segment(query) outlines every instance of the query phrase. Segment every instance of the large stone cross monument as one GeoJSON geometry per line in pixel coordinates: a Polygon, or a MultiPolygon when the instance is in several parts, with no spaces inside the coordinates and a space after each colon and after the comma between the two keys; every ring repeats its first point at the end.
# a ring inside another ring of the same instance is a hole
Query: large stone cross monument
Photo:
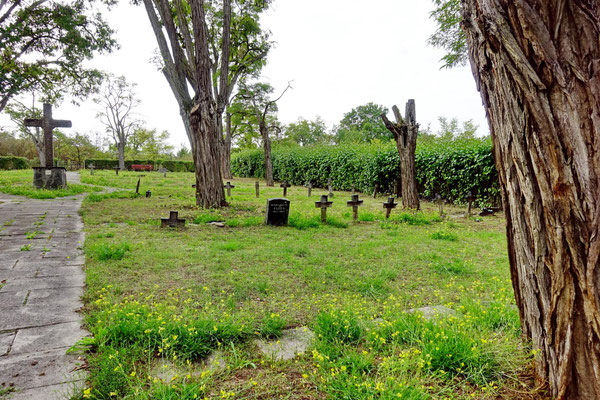
{"type": "Polygon", "coordinates": [[[52,117],[52,105],[48,104],[43,104],[43,119],[25,119],[24,125],[30,127],[37,127],[42,128],[44,135],[44,142],[46,166],[34,167],[34,186],[39,189],[53,189],[66,188],[67,184],[66,175],[66,169],[61,167],[54,167],[53,148],[53,129],[59,127],[68,128],[72,127],[72,122],[67,120],[54,120],[52,117]]]}

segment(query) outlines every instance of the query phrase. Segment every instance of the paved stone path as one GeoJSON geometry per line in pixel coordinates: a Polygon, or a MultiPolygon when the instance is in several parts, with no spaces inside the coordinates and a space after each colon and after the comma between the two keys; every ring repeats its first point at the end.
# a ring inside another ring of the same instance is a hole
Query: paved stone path
{"type": "MultiPolygon", "coordinates": [[[[82,387],[86,374],[81,368],[84,362],[74,355],[66,355],[66,350],[87,334],[82,328],[82,316],[77,312],[82,306],[81,299],[85,278],[83,270],[85,258],[81,249],[84,242],[83,223],[78,213],[83,196],[45,200],[28,199],[23,197],[0,194],[0,390],[14,388],[10,400],[44,400],[63,399],[82,387]],[[38,231],[34,238],[31,233],[38,231]]],[[[69,182],[78,182],[78,175],[69,174],[69,182]]]]}

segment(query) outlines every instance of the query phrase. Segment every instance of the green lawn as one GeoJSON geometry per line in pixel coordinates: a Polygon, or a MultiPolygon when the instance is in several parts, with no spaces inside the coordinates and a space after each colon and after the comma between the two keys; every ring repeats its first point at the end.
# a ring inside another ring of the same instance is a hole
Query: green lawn
{"type": "Polygon", "coordinates": [[[95,338],[87,343],[90,377],[82,398],[105,399],[275,399],[489,399],[542,398],[530,388],[532,351],[521,343],[518,317],[510,284],[503,217],[463,218],[464,208],[445,207],[449,218],[439,219],[436,206],[423,202],[423,212],[415,213],[395,209],[389,221],[384,221],[383,198],[364,196],[358,225],[352,222],[349,193],[337,192],[325,226],[319,222],[320,211],[313,204],[325,190],[315,189],[310,199],[303,187],[293,187],[287,191],[291,204],[290,227],[263,226],[266,199],[282,196],[282,189],[261,187],[261,199],[255,199],[254,180],[236,179],[229,207],[221,210],[199,210],[194,204],[193,174],[185,173],[147,173],[96,171],[94,176],[82,170],[82,183],[133,189],[142,174],[140,192],[151,190],[152,198],[136,196],[130,190],[88,195],[81,211],[86,226],[87,286],[85,297],[86,325],[95,338]],[[286,328],[308,327],[317,337],[309,352],[288,361],[277,361],[260,353],[254,339],[276,340],[286,328]],[[445,305],[457,313],[429,320],[407,310],[433,305],[445,305]],[[185,229],[161,229],[158,220],[176,209],[188,223],[185,229]],[[221,368],[204,366],[210,354],[217,354],[221,368]],[[224,229],[207,224],[212,221],[225,221],[224,229]]]}
{"type": "Polygon", "coordinates": [[[32,170],[12,170],[10,171],[0,171],[0,192],[3,193],[28,197],[38,199],[52,199],[58,197],[66,197],[88,192],[95,192],[100,191],[103,189],[87,185],[77,184],[69,184],[67,189],[54,190],[36,189],[33,188],[33,174],[32,170]]]}

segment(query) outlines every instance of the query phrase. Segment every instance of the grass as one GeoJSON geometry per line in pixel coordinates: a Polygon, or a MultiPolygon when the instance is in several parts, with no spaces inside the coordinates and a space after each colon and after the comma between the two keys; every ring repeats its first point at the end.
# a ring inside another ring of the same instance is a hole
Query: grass
{"type": "Polygon", "coordinates": [[[44,189],[33,189],[33,173],[29,170],[13,170],[11,171],[1,171],[0,176],[0,192],[13,195],[17,195],[37,199],[51,199],[59,197],[63,197],[72,196],[84,193],[103,191],[101,188],[88,185],[76,184],[69,184],[67,189],[48,190],[44,189]]]}
{"type": "MultiPolygon", "coordinates": [[[[287,192],[292,204],[288,227],[263,226],[266,198],[281,197],[281,189],[261,186],[261,199],[255,199],[254,180],[236,178],[229,207],[216,211],[194,207],[193,174],[171,173],[165,179],[161,174],[147,173],[140,190],[152,189],[152,199],[126,195],[104,196],[98,201],[85,200],[81,212],[86,227],[87,285],[85,295],[86,325],[95,338],[88,355],[90,371],[86,392],[89,398],[165,399],[184,398],[390,399],[485,399],[544,398],[536,393],[514,394],[523,390],[520,381],[530,374],[530,356],[522,342],[508,269],[503,218],[459,219],[447,223],[436,216],[437,206],[424,202],[422,212],[395,210],[386,222],[381,200],[361,195],[365,202],[359,211],[359,223],[355,225],[345,203],[351,194],[337,191],[326,225],[320,222],[320,210],[313,205],[324,190],[316,189],[309,199],[304,188],[292,187],[287,192]],[[253,339],[279,340],[285,329],[305,326],[315,332],[315,342],[306,354],[289,361],[278,361],[259,353],[253,339]],[[402,311],[440,304],[455,310],[457,314],[428,321],[419,314],[402,311]],[[159,218],[168,216],[169,210],[178,210],[181,217],[194,222],[181,230],[160,229],[159,218]],[[154,370],[156,363],[169,361],[180,371],[176,378],[167,380],[154,370]],[[228,367],[214,370],[204,366],[207,356],[218,352],[228,367]],[[214,221],[225,222],[224,228],[207,225],[214,221]]],[[[139,174],[131,172],[95,171],[95,176],[81,175],[84,183],[125,188],[135,187],[139,174]]],[[[446,214],[464,214],[464,209],[445,207],[446,214]]]]}

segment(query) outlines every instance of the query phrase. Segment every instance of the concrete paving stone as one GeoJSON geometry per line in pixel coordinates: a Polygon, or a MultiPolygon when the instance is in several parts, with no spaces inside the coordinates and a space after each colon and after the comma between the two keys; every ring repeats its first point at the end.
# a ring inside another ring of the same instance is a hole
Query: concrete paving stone
{"type": "Polygon", "coordinates": [[[85,378],[85,372],[76,370],[84,363],[76,356],[64,354],[69,348],[62,348],[43,352],[29,353],[20,355],[4,357],[0,359],[0,387],[13,387],[18,390],[24,390],[54,385],[69,382],[77,381],[85,378]]]}
{"type": "Polygon", "coordinates": [[[13,269],[15,265],[17,260],[13,259],[12,260],[6,259],[0,259],[0,270],[11,270],[13,269]]]}
{"type": "Polygon", "coordinates": [[[14,393],[8,400],[64,400],[74,398],[78,398],[77,395],[81,393],[85,387],[85,379],[76,381],[25,390],[14,393]]]}
{"type": "Polygon", "coordinates": [[[21,279],[31,279],[35,277],[37,273],[37,269],[25,269],[17,270],[13,269],[5,269],[7,270],[0,269],[0,282],[5,280],[9,281],[21,279]]]}
{"type": "Polygon", "coordinates": [[[73,266],[78,265],[78,266],[85,265],[85,257],[84,253],[79,255],[74,256],[76,257],[72,257],[65,262],[65,265],[69,266],[73,266]]]}
{"type": "Polygon", "coordinates": [[[33,305],[56,304],[69,305],[77,309],[81,308],[82,305],[80,299],[83,294],[83,287],[74,287],[70,288],[31,290],[27,300],[27,305],[33,305]],[[77,306],[73,305],[77,302],[77,306]]]}
{"type": "Polygon", "coordinates": [[[50,260],[41,258],[36,260],[26,260],[28,259],[19,260],[14,267],[15,270],[38,270],[43,267],[64,266],[64,262],[57,260],[50,260]]]}
{"type": "Polygon", "coordinates": [[[70,347],[82,338],[90,335],[81,328],[81,322],[68,322],[70,323],[59,324],[43,327],[24,329],[18,330],[10,352],[10,356],[26,353],[45,351],[59,348],[70,347]]]}
{"type": "Polygon", "coordinates": [[[0,333],[0,357],[7,355],[13,343],[16,333],[17,332],[7,332],[5,333],[0,333]]]}
{"type": "MultiPolygon", "coordinates": [[[[80,265],[66,265],[62,264],[65,266],[52,266],[52,265],[41,267],[38,271],[36,276],[37,278],[46,277],[56,277],[60,276],[69,277],[76,277],[80,278],[82,282],[85,282],[85,273],[80,265]]],[[[0,270],[0,276],[2,275],[0,270]]]]}
{"type": "Polygon", "coordinates": [[[85,283],[85,276],[82,274],[74,276],[50,276],[33,278],[29,279],[9,280],[4,287],[0,288],[0,293],[12,292],[25,290],[50,289],[72,287],[83,287],[85,283]]]}
{"type": "Polygon", "coordinates": [[[28,305],[11,308],[10,312],[5,312],[3,317],[0,321],[0,331],[4,331],[13,330],[71,322],[77,322],[81,320],[81,316],[74,311],[77,310],[77,302],[73,302],[72,307],[67,307],[63,304],[28,305]]]}
{"type": "Polygon", "coordinates": [[[21,292],[16,292],[0,293],[0,314],[9,310],[14,309],[12,308],[23,306],[28,295],[29,291],[19,291],[21,292]]]}

